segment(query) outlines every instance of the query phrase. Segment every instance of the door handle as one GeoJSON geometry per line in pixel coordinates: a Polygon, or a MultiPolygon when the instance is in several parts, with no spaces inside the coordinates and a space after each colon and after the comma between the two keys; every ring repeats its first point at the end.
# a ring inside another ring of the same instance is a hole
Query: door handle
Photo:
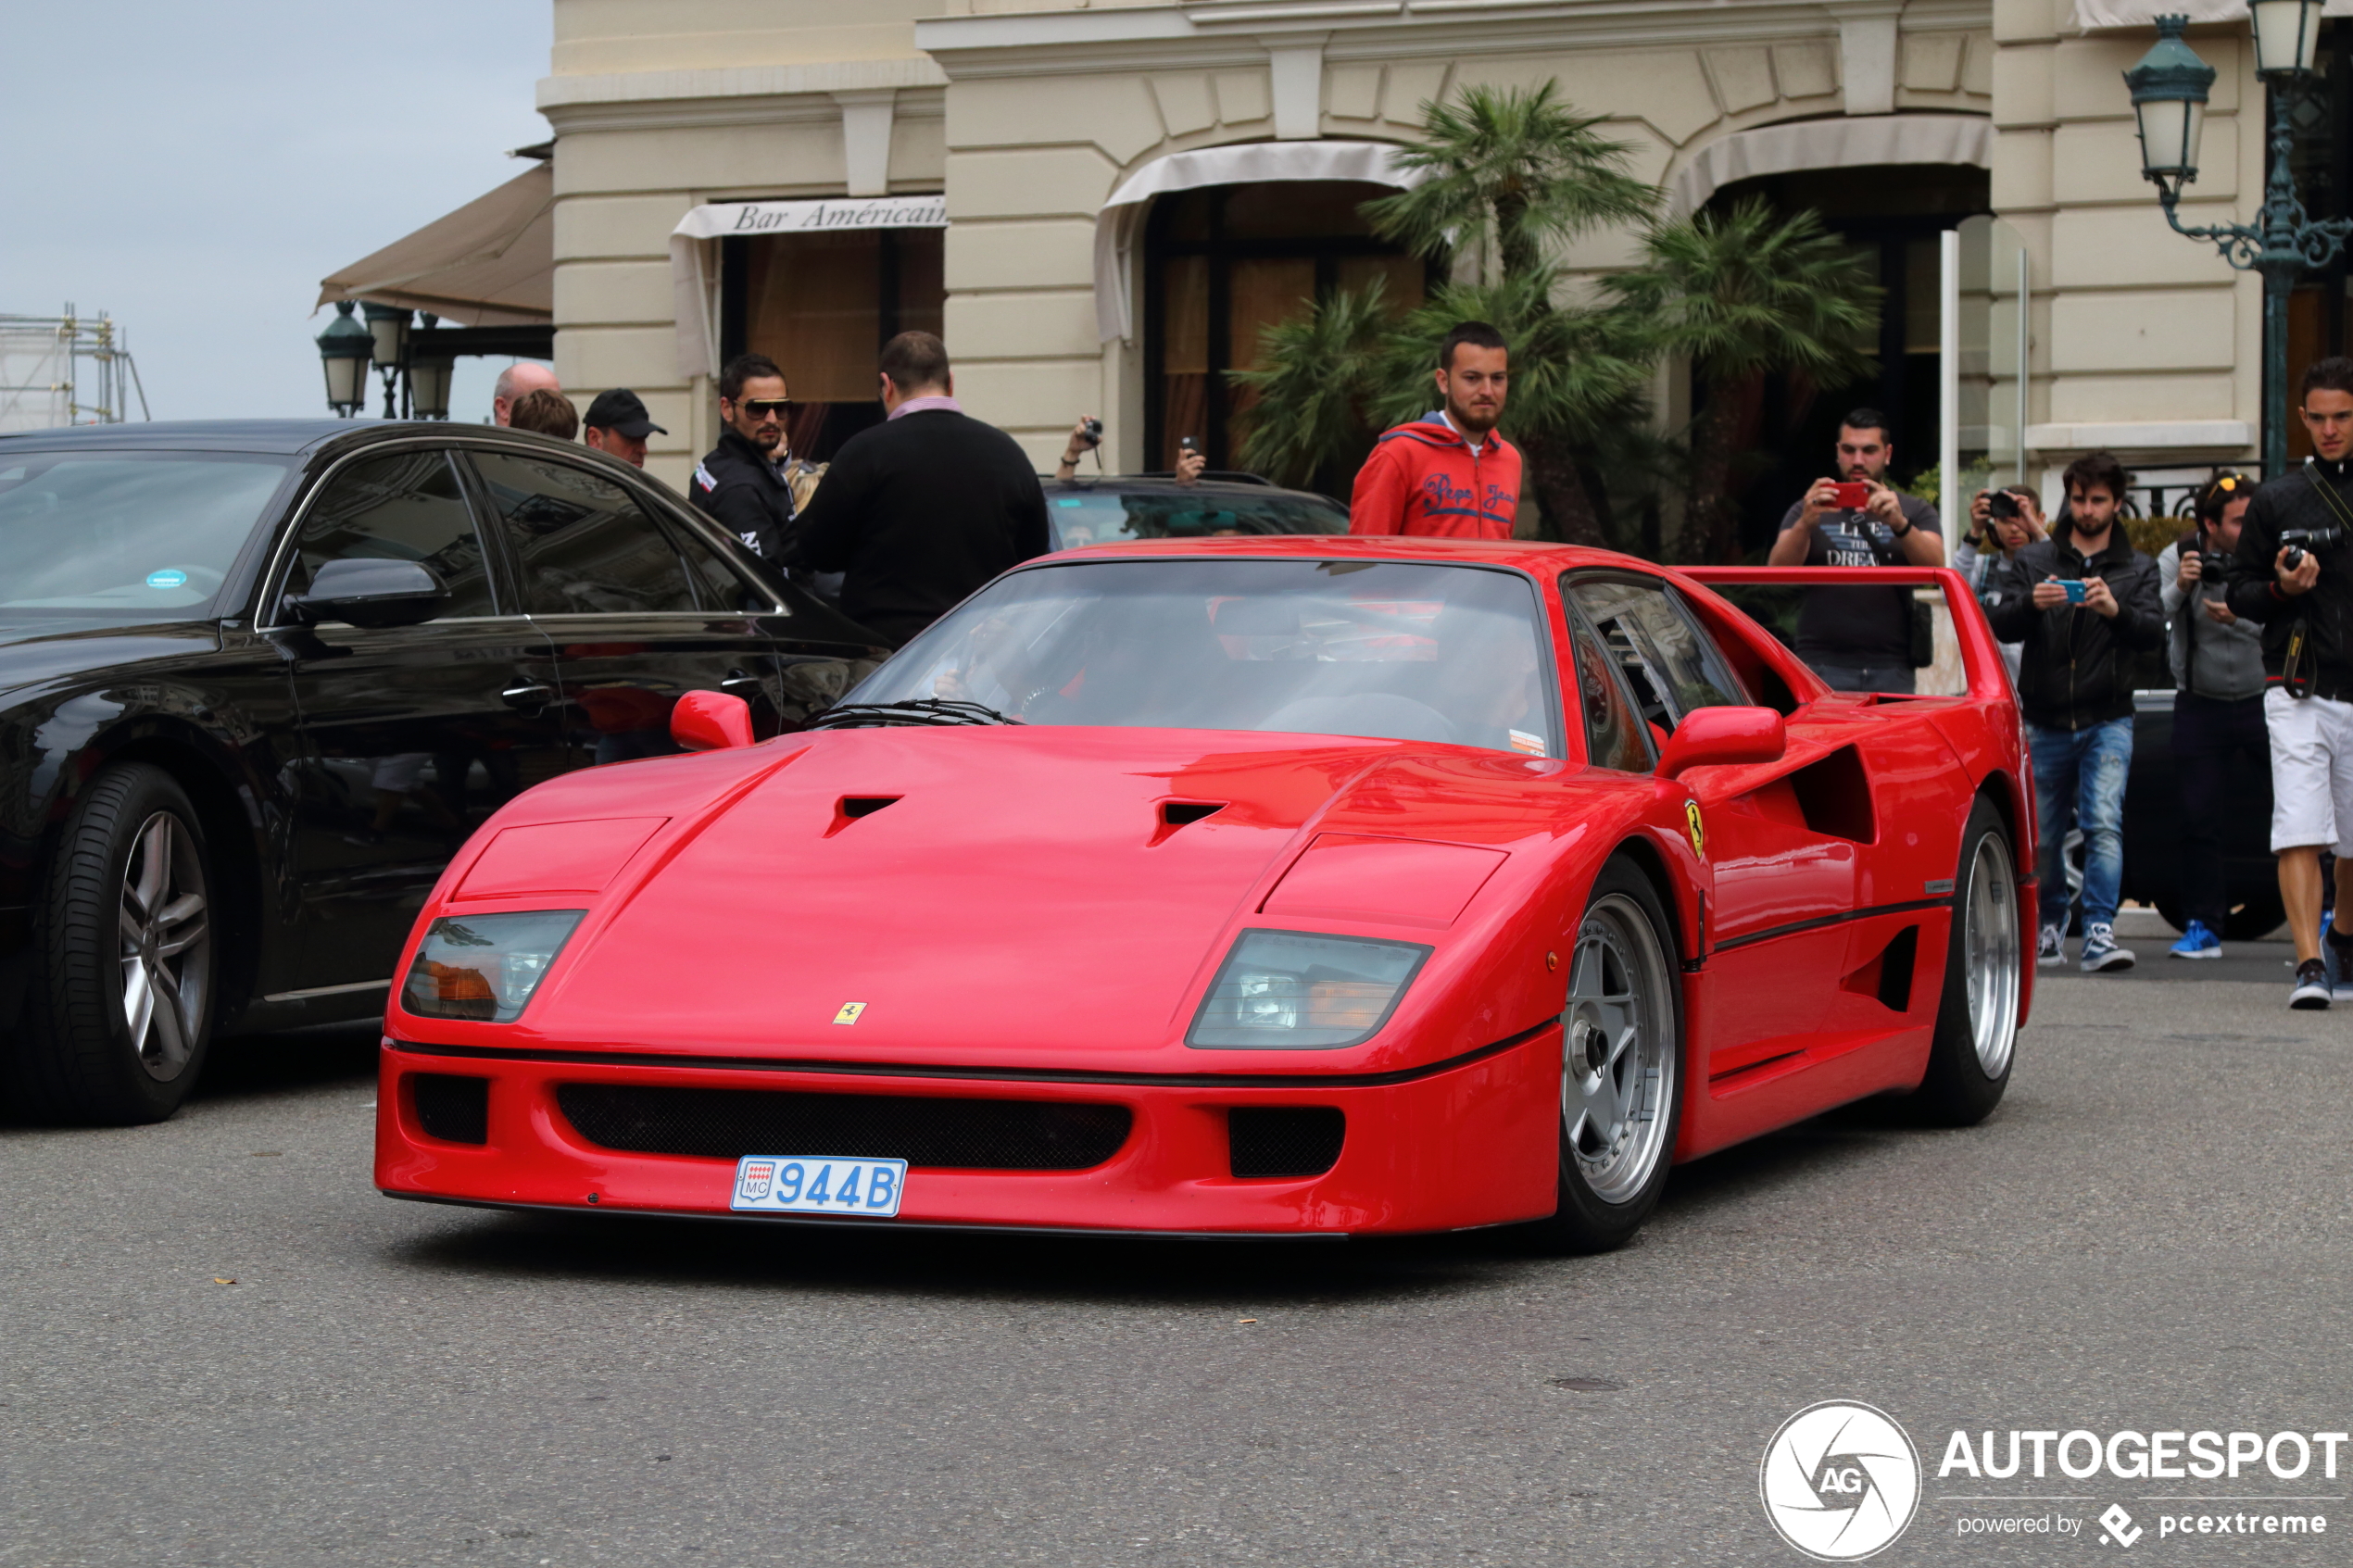
{"type": "Polygon", "coordinates": [[[760,677],[749,675],[739,670],[728,671],[728,676],[720,683],[719,690],[733,693],[745,688],[764,692],[764,687],[760,677]]]}
{"type": "Polygon", "coordinates": [[[506,688],[500,694],[502,700],[510,706],[519,709],[535,709],[546,707],[555,695],[553,688],[547,684],[534,683],[506,688]]]}

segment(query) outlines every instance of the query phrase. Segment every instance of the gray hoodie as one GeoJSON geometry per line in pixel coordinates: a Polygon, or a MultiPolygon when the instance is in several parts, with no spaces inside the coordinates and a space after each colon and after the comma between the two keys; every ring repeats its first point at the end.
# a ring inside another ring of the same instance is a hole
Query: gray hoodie
{"type": "Polygon", "coordinates": [[[2218,624],[2202,610],[2205,601],[2221,602],[2224,593],[2220,572],[2202,577],[2186,594],[2178,583],[2182,545],[2177,541],[2159,555],[2160,599],[2168,622],[2168,658],[2176,684],[2202,697],[2231,700],[2261,696],[2265,684],[2260,627],[2243,618],[2229,625],[2218,624]]]}

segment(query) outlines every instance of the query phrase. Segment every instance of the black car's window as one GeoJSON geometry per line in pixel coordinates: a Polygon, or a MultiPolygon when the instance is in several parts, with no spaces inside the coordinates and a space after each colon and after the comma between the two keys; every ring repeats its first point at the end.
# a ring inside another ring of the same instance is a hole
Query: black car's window
{"type": "Polygon", "coordinates": [[[689,529],[665,519],[663,528],[685,559],[688,574],[702,608],[712,611],[737,612],[768,610],[774,608],[774,597],[753,587],[720,557],[720,553],[689,529]]]}
{"type": "Polygon", "coordinates": [[[444,618],[489,616],[497,613],[481,540],[447,453],[437,450],[401,452],[357,460],[341,469],[323,486],[304,514],[284,590],[289,596],[305,593],[321,565],[339,558],[389,558],[419,561],[435,573],[450,596],[444,618]]]}
{"type": "Polygon", "coordinates": [[[514,454],[476,451],[471,455],[506,526],[521,568],[525,611],[536,615],[696,612],[699,608],[682,557],[663,530],[622,485],[569,463],[514,454]]]}
{"type": "Polygon", "coordinates": [[[1647,728],[1616,670],[1616,662],[1581,613],[1572,604],[1567,609],[1567,628],[1573,651],[1589,760],[1596,766],[1646,773],[1656,764],[1647,728]]]}
{"type": "Polygon", "coordinates": [[[187,454],[10,452],[0,456],[0,608],[43,618],[127,620],[175,619],[200,612],[220,587],[286,473],[285,462],[258,456],[214,458],[187,454]]]}
{"type": "Polygon", "coordinates": [[[1240,488],[1199,489],[1174,485],[1134,491],[1048,486],[1049,517],[1057,549],[1121,540],[1244,535],[1344,533],[1348,528],[1347,511],[1320,497],[1269,489],[1263,491],[1240,488]]]}
{"type": "Polygon", "coordinates": [[[1753,700],[1704,630],[1672,597],[1666,583],[1654,580],[1572,576],[1563,581],[1563,594],[1580,608],[1603,639],[1644,718],[1663,734],[1670,734],[1685,714],[1703,706],[1748,706],[1753,700]]]}

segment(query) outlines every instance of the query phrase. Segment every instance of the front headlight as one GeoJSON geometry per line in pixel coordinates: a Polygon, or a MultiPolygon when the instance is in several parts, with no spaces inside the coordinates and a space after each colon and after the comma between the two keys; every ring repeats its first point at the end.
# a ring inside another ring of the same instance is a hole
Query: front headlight
{"type": "Polygon", "coordinates": [[[1237,941],[1206,995],[1186,1043],[1193,1047],[1217,1049],[1329,1049],[1357,1045],[1378,1032],[1432,948],[1419,944],[1252,929],[1237,941]]]}
{"type": "Polygon", "coordinates": [[[574,909],[437,918],[428,930],[406,979],[401,998],[404,1009],[417,1016],[501,1022],[515,1022],[585,911],[574,909]]]}

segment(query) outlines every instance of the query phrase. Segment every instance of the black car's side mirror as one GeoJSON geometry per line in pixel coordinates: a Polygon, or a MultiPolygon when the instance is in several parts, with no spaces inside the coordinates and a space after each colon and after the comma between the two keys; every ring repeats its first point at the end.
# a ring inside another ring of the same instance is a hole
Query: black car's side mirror
{"type": "Polygon", "coordinates": [[[447,589],[431,569],[417,561],[387,558],[338,558],[321,565],[314,576],[308,592],[287,601],[295,615],[305,624],[339,621],[366,630],[414,625],[434,619],[448,602],[447,589]]]}

